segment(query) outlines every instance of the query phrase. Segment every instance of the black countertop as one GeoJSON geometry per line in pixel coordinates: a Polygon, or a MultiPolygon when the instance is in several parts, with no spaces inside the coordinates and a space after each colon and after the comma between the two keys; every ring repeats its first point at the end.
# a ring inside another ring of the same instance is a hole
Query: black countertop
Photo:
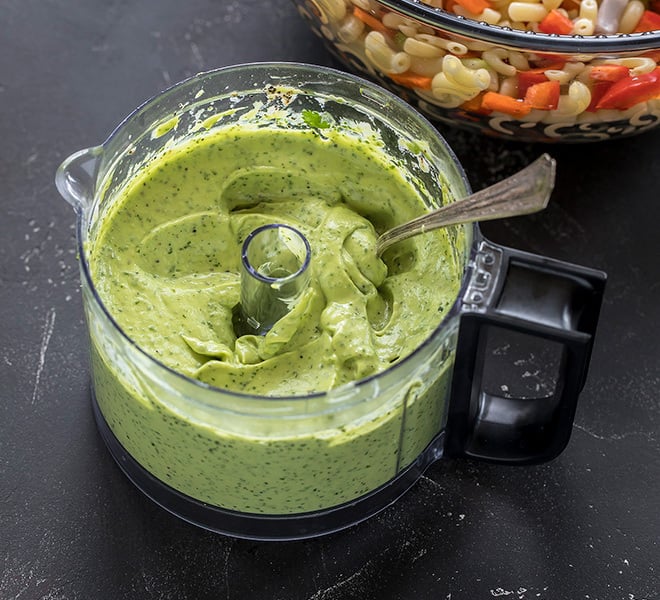
{"type": "Polygon", "coordinates": [[[499,243],[602,269],[609,277],[589,378],[579,403],[572,437],[566,451],[552,463],[529,467],[507,467],[460,460],[438,461],[398,503],[366,522],[339,533],[308,541],[263,543],[228,538],[197,529],[162,511],[133,487],[116,466],[97,433],[91,412],[86,338],[75,249],[74,214],[53,187],[56,167],[73,151],[102,142],[120,120],[145,99],[193,73],[224,65],[263,60],[287,60],[336,66],[287,0],[192,1],[6,0],[0,7],[0,183],[2,207],[0,259],[2,322],[0,342],[0,598],[9,600],[170,599],[222,599],[263,598],[325,600],[384,598],[454,600],[501,598],[508,600],[649,600],[660,596],[660,248],[657,224],[660,220],[660,130],[625,140],[586,145],[539,146],[500,141],[443,129],[476,190],[513,172],[545,150],[558,160],[558,181],[550,207],[543,214],[483,225],[486,236],[499,243]]]}

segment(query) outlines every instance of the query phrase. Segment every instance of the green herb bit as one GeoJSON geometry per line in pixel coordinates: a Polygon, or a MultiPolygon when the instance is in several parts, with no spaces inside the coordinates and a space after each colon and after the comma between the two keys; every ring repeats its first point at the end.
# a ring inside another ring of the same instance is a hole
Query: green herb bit
{"type": "Polygon", "coordinates": [[[302,116],[304,121],[310,128],[321,129],[325,129],[330,127],[330,123],[329,123],[323,119],[322,115],[315,111],[309,110],[302,110],[302,116]]]}

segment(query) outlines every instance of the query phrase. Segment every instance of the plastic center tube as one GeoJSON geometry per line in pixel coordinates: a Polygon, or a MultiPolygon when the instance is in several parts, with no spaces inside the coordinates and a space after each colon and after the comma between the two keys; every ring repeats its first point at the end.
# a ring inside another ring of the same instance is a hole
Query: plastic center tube
{"type": "Polygon", "coordinates": [[[301,232],[290,226],[282,224],[270,224],[258,228],[251,232],[244,242],[241,255],[241,301],[239,314],[235,327],[237,335],[250,334],[265,335],[278,320],[285,316],[293,307],[309,283],[309,267],[311,256],[311,249],[308,241],[301,232]]]}

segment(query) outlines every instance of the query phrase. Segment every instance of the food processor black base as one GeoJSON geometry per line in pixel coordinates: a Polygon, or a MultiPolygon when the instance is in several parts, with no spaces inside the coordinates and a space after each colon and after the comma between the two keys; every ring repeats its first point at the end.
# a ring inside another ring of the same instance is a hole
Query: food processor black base
{"type": "Polygon", "coordinates": [[[373,516],[393,503],[415,483],[429,464],[437,457],[432,449],[442,447],[442,434],[407,468],[397,476],[382,486],[355,500],[327,509],[306,513],[275,515],[265,515],[250,513],[242,513],[221,508],[199,501],[176,490],[155,477],[138,463],[125,449],[115,436],[102,414],[95,397],[92,392],[92,403],[95,420],[100,433],[113,458],[132,483],[155,503],[185,521],[207,530],[233,537],[264,541],[278,541],[303,539],[329,534],[351,526],[373,516]]]}

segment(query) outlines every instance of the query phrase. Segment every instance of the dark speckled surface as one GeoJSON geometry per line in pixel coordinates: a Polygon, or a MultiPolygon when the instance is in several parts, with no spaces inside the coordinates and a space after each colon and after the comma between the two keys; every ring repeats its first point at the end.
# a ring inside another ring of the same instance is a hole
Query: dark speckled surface
{"type": "Polygon", "coordinates": [[[263,598],[316,600],[377,599],[482,600],[649,600],[660,597],[660,240],[657,224],[660,220],[660,132],[600,145],[543,147],[508,143],[443,129],[477,189],[515,171],[547,149],[558,159],[558,182],[551,205],[544,214],[483,225],[484,232],[496,242],[603,269],[610,275],[590,375],[578,408],[573,434],[567,450],[551,464],[514,468],[463,461],[437,462],[401,501],[368,522],[331,536],[302,542],[260,543],[229,539],[196,529],[160,510],[133,488],[114,464],[96,432],[90,408],[86,343],[74,243],[74,214],[54,189],[54,169],[72,151],[102,142],[116,124],[138,104],[172,83],[199,71],[228,64],[262,60],[288,60],[334,65],[287,0],[193,1],[6,0],[0,5],[0,307],[0,599],[5,600],[177,599],[186,600],[263,598]]]}

